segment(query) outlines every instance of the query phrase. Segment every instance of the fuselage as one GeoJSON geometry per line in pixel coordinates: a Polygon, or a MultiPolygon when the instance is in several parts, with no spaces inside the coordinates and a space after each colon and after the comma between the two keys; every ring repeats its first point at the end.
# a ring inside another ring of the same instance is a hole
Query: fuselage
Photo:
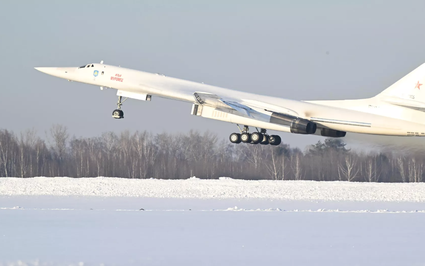
{"type": "MultiPolygon", "coordinates": [[[[403,109],[394,112],[394,108],[401,108],[380,101],[374,98],[358,100],[340,101],[299,101],[244,92],[168,77],[160,74],[156,74],[103,64],[89,64],[83,67],[35,68],[39,71],[68,80],[104,87],[116,89],[120,91],[140,95],[144,94],[178,100],[196,104],[194,93],[198,92],[214,94],[246,105],[264,112],[272,111],[282,113],[290,113],[294,115],[317,123],[320,128],[329,128],[340,131],[384,135],[411,136],[425,136],[425,126],[422,122],[425,117],[423,112],[409,110],[411,114],[406,120],[406,115],[398,115],[403,109]]],[[[246,124],[251,126],[289,132],[280,127],[250,118],[246,118],[246,124]]],[[[224,119],[217,120],[232,122],[224,119]]]]}

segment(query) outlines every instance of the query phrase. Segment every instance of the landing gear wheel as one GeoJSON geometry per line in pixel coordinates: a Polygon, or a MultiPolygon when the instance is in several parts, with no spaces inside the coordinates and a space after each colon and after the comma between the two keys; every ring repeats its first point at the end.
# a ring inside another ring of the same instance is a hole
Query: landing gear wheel
{"type": "Polygon", "coordinates": [[[241,141],[245,143],[247,143],[251,142],[251,135],[248,133],[242,133],[241,136],[241,141]]]}
{"type": "Polygon", "coordinates": [[[112,117],[116,119],[120,119],[124,118],[124,113],[123,111],[119,109],[115,109],[112,114],[112,117]]]}
{"type": "Polygon", "coordinates": [[[259,132],[255,132],[251,134],[251,143],[253,144],[257,144],[261,142],[262,138],[262,134],[258,133],[259,132]]]}
{"type": "Polygon", "coordinates": [[[122,101],[122,96],[118,96],[117,109],[115,109],[112,113],[112,117],[116,119],[120,119],[124,118],[124,113],[121,109],[121,107],[124,101],[128,99],[129,98],[127,98],[123,100],[122,101]]]}
{"type": "Polygon", "coordinates": [[[260,143],[260,144],[264,145],[268,145],[269,143],[269,136],[265,134],[262,135],[262,139],[260,143]]]}
{"type": "Polygon", "coordinates": [[[232,143],[239,144],[241,141],[241,134],[236,133],[232,133],[229,138],[230,142],[232,143]]]}
{"type": "Polygon", "coordinates": [[[272,135],[269,137],[269,141],[270,145],[274,145],[275,146],[280,144],[281,143],[281,139],[280,136],[276,135],[272,135]]]}

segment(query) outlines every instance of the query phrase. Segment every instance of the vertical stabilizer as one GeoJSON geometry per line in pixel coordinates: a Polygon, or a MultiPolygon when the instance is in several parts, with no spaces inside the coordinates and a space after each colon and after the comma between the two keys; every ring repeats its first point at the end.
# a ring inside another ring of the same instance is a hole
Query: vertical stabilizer
{"type": "Polygon", "coordinates": [[[396,98],[400,98],[404,100],[411,100],[425,103],[425,64],[422,64],[414,70],[402,78],[382,92],[375,97],[382,98],[389,98],[387,97],[396,98]]]}

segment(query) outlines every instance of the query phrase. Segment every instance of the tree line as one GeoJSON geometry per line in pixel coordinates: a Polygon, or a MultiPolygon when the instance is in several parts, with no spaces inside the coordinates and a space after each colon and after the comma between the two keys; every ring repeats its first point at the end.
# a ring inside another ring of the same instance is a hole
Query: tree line
{"type": "Polygon", "coordinates": [[[40,138],[34,130],[28,130],[19,134],[4,129],[0,131],[0,177],[64,176],[73,177],[94,177],[101,176],[131,178],[181,179],[193,176],[212,179],[224,176],[240,179],[306,180],[329,181],[406,182],[424,182],[425,155],[419,154],[396,154],[392,152],[359,152],[348,149],[342,139],[325,139],[307,147],[303,152],[298,148],[291,148],[287,143],[276,146],[264,145],[232,144],[227,140],[219,139],[215,134],[192,131],[186,134],[152,134],[148,132],[134,132],[124,131],[120,133],[107,132],[98,137],[70,137],[67,128],[61,125],[53,125],[47,135],[46,140],[40,138]]]}

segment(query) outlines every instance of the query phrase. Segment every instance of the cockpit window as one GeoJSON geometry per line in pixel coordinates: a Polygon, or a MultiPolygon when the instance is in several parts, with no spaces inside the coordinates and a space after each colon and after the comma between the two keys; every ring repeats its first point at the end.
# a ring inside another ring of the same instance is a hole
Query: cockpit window
{"type": "Polygon", "coordinates": [[[94,67],[94,64],[89,64],[81,66],[78,68],[87,68],[94,67]]]}

